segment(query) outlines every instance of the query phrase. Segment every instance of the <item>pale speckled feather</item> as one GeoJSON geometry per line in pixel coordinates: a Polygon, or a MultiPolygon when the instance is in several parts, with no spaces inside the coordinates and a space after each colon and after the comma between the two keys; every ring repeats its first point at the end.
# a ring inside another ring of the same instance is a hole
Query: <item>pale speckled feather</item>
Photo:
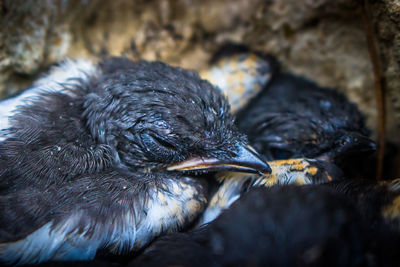
{"type": "Polygon", "coordinates": [[[272,170],[270,174],[259,175],[242,173],[224,172],[217,174],[217,177],[222,183],[218,190],[213,196],[210,201],[200,220],[198,225],[202,225],[210,222],[217,218],[222,211],[230,207],[230,205],[240,198],[241,194],[249,188],[246,187],[270,187],[276,185],[280,185],[295,184],[300,185],[325,182],[331,181],[333,178],[329,172],[329,171],[315,165],[318,161],[310,159],[291,159],[287,160],[268,161],[268,163],[272,170]]]}
{"type": "Polygon", "coordinates": [[[210,68],[200,72],[200,76],[215,85],[224,92],[228,99],[231,106],[231,110],[234,114],[238,110],[246,105],[248,101],[258,93],[267,85],[270,80],[272,75],[270,62],[262,58],[250,53],[251,54],[241,54],[226,58],[220,59],[215,65],[210,68]]]}

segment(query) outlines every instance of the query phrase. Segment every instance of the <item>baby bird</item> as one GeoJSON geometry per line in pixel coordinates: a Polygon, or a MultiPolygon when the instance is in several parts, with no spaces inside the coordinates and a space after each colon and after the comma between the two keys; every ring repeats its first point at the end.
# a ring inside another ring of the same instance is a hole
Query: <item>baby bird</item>
{"type": "MultiPolygon", "coordinates": [[[[207,201],[205,196],[206,184],[192,173],[225,170],[260,173],[270,173],[270,168],[248,144],[246,137],[237,130],[227,102],[220,92],[194,72],[172,67],[160,62],[135,62],[122,58],[112,58],[90,67],[90,71],[68,77],[68,68],[64,66],[57,68],[47,78],[54,88],[38,94],[24,105],[20,106],[11,118],[0,143],[0,261],[7,264],[37,263],[49,260],[92,260],[99,248],[105,248],[114,253],[121,254],[142,248],[156,237],[164,233],[176,231],[194,220],[202,211],[207,201]],[[53,82],[60,77],[64,84],[53,82]]],[[[45,76],[38,85],[47,84],[45,76]]],[[[13,99],[11,104],[20,101],[13,99]]]]}
{"type": "Polygon", "coordinates": [[[220,88],[227,96],[233,107],[232,111],[237,115],[237,123],[240,130],[248,135],[250,143],[268,160],[277,160],[293,158],[311,158],[334,162],[346,171],[352,168],[356,168],[355,163],[365,163],[366,158],[375,150],[375,143],[369,139],[369,131],[366,127],[363,116],[356,106],[352,103],[342,94],[329,88],[323,88],[308,79],[286,72],[280,72],[278,61],[271,56],[254,51],[243,45],[227,43],[220,48],[213,57],[210,68],[201,72],[202,76],[220,88]]]}
{"type": "Polygon", "coordinates": [[[364,118],[356,106],[348,101],[344,95],[327,88],[322,88],[307,79],[288,73],[278,73],[257,97],[253,98],[244,109],[240,110],[237,115],[238,128],[248,135],[250,143],[268,160],[295,158],[300,157],[313,158],[333,162],[344,170],[348,167],[355,169],[353,163],[362,162],[377,148],[375,144],[369,137],[369,131],[364,124],[364,118]]]}
{"type": "Polygon", "coordinates": [[[344,95],[327,88],[322,88],[308,80],[289,73],[282,73],[275,59],[250,50],[242,46],[229,45],[222,48],[213,60],[216,67],[212,67],[208,72],[201,72],[205,77],[209,77],[211,82],[217,84],[230,98],[243,100],[237,103],[237,124],[240,130],[248,135],[249,141],[266,160],[281,160],[294,159],[299,162],[285,161],[274,166],[272,174],[262,177],[255,175],[238,174],[219,174],[222,183],[212,198],[200,221],[204,223],[211,221],[223,210],[240,197],[243,192],[247,190],[249,183],[253,186],[271,186],[277,184],[300,183],[305,184],[327,182],[347,176],[353,177],[355,168],[358,172],[357,164],[364,164],[367,158],[375,148],[375,143],[368,138],[369,132],[364,123],[364,118],[356,106],[347,100],[344,95]],[[310,176],[306,169],[307,164],[314,165],[316,170],[326,171],[330,175],[320,176],[318,172],[310,176]],[[240,83],[226,82],[235,80],[230,77],[246,77],[245,82],[240,83]],[[279,172],[286,166],[292,169],[298,166],[295,171],[283,171],[281,176],[279,172]],[[213,75],[219,66],[219,76],[213,75]],[[242,93],[242,98],[237,97],[238,92],[242,93]],[[250,74],[243,75],[244,70],[250,74]],[[224,180],[223,175],[230,178],[224,180]],[[334,166],[339,166],[341,170],[334,166]]]}

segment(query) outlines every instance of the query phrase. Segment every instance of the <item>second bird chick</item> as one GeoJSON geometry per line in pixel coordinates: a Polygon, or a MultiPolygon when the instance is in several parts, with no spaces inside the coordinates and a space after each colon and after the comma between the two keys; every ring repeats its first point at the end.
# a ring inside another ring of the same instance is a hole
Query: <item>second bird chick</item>
{"type": "Polygon", "coordinates": [[[375,143],[369,138],[370,132],[365,125],[364,117],[355,104],[351,103],[344,95],[335,90],[318,86],[315,82],[288,72],[281,72],[276,59],[251,50],[241,45],[228,44],[222,47],[213,58],[212,65],[209,70],[201,72],[202,76],[209,79],[213,83],[220,87],[230,99],[240,99],[240,101],[230,100],[236,108],[234,110],[237,116],[237,124],[240,130],[248,135],[250,143],[268,160],[277,160],[293,158],[311,158],[333,162],[346,171],[356,169],[359,163],[364,164],[376,147],[375,143]],[[237,82],[226,82],[232,80],[237,82]],[[218,76],[214,75],[218,71],[218,76]]]}

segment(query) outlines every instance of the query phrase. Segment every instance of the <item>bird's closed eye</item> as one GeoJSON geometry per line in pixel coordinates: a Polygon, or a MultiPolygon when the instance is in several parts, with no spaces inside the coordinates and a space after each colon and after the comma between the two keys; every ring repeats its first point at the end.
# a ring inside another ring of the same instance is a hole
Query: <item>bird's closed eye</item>
{"type": "Polygon", "coordinates": [[[145,132],[140,134],[141,142],[142,140],[143,147],[147,155],[153,158],[153,159],[160,160],[167,158],[171,158],[176,154],[177,150],[176,146],[175,146],[165,139],[153,133],[152,133],[145,132]]]}

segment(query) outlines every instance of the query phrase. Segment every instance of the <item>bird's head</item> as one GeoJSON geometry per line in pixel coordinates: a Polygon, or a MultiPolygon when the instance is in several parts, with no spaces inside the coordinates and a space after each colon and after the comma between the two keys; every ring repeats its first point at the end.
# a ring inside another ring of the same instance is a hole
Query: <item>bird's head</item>
{"type": "Polygon", "coordinates": [[[362,159],[369,155],[369,151],[374,151],[375,147],[374,142],[368,138],[369,132],[365,125],[364,117],[355,105],[348,100],[343,94],[328,88],[322,88],[307,79],[288,73],[278,74],[264,90],[260,96],[249,102],[247,107],[238,113],[238,126],[248,137],[251,144],[268,160],[308,157],[335,162],[339,165],[347,160],[354,161],[355,153],[358,153],[357,158],[362,159]]]}
{"type": "Polygon", "coordinates": [[[334,140],[332,145],[332,149],[323,153],[317,158],[323,160],[333,161],[339,165],[343,165],[348,161],[355,157],[356,158],[359,156],[364,154],[367,155],[375,151],[376,149],[376,143],[366,136],[358,132],[349,131],[341,130],[337,132],[337,136],[334,140]]]}
{"type": "Polygon", "coordinates": [[[333,162],[340,166],[349,161],[354,161],[354,157],[361,159],[367,157],[370,153],[375,151],[376,147],[375,143],[369,138],[367,133],[360,128],[350,127],[347,124],[343,126],[329,120],[329,116],[324,120],[313,119],[309,116],[303,116],[300,114],[284,113],[278,114],[274,113],[264,112],[254,117],[251,127],[252,131],[248,133],[250,141],[254,148],[262,154],[266,160],[277,160],[293,158],[314,158],[325,161],[333,162]]]}
{"type": "Polygon", "coordinates": [[[99,141],[114,147],[121,164],[131,169],[167,169],[171,171],[233,170],[248,172],[271,172],[269,167],[248,144],[246,137],[237,131],[226,99],[218,90],[205,80],[201,80],[195,72],[169,66],[160,62],[133,62],[126,59],[114,58],[102,63],[102,74],[93,82],[91,92],[87,96],[84,103],[84,115],[92,135],[99,141]]]}

